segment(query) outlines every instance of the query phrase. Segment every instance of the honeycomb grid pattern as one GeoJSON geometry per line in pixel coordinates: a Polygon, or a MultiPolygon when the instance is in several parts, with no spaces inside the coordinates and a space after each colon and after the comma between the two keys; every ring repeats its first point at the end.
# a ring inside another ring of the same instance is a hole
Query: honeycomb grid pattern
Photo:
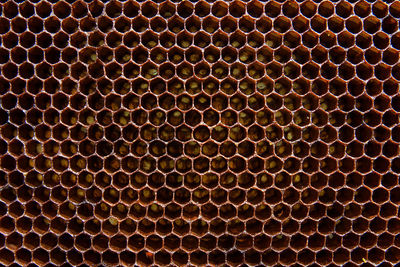
{"type": "Polygon", "coordinates": [[[393,266],[400,262],[399,176],[400,98],[398,91],[400,77],[398,21],[400,17],[400,1],[237,1],[92,1],[54,0],[2,1],[0,7],[0,67],[0,262],[6,266],[137,265],[208,266],[393,266]]]}

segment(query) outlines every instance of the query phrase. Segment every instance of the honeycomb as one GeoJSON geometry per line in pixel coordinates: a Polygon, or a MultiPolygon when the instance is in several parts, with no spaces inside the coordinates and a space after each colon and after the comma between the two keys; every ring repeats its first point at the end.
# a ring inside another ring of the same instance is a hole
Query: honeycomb
{"type": "Polygon", "coordinates": [[[399,176],[400,108],[399,82],[400,78],[398,21],[400,17],[400,1],[291,1],[212,1],[145,1],[1,0],[0,35],[0,100],[0,262],[5,266],[155,266],[290,266],[393,266],[400,262],[399,176]]]}

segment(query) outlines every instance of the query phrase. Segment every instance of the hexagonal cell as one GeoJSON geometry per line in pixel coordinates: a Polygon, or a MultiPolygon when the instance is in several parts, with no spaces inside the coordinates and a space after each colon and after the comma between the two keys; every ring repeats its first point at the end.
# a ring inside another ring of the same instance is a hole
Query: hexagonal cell
{"type": "Polygon", "coordinates": [[[230,35],[230,43],[233,47],[238,48],[244,46],[246,42],[246,36],[240,31],[236,31],[230,35]]]}
{"type": "Polygon", "coordinates": [[[201,21],[199,17],[192,15],[194,16],[189,17],[186,21],[185,27],[186,25],[186,30],[187,30],[192,33],[198,32],[201,28],[201,21]]]}

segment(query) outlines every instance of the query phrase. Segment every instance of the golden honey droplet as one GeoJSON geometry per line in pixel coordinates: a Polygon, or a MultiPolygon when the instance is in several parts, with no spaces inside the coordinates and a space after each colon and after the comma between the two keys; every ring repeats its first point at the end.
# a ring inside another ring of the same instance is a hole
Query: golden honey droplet
{"type": "MultiPolygon", "coordinates": [[[[51,163],[50,159],[45,159],[45,163],[44,161],[45,165],[46,166],[44,167],[49,168],[52,166],[52,161],[51,163]]],[[[63,163],[63,161],[60,162],[63,163]]],[[[67,164],[68,166],[68,163],[67,164]]]]}
{"type": "Polygon", "coordinates": [[[87,124],[89,124],[90,125],[95,123],[95,118],[92,116],[88,116],[86,120],[87,124]]]}
{"type": "Polygon", "coordinates": [[[85,191],[81,189],[78,189],[77,191],[77,195],[80,197],[85,197],[85,191]]]}
{"type": "Polygon", "coordinates": [[[76,163],[79,168],[83,169],[85,166],[85,160],[83,159],[78,159],[77,163],[76,163]]]}
{"type": "Polygon", "coordinates": [[[159,206],[155,204],[152,204],[150,207],[151,211],[156,212],[158,212],[159,208],[159,206]]]}
{"type": "Polygon", "coordinates": [[[37,179],[37,180],[41,182],[42,180],[43,182],[43,175],[39,173],[39,175],[38,173],[36,177],[37,179]]]}
{"type": "Polygon", "coordinates": [[[177,226],[181,226],[184,225],[184,221],[181,219],[177,219],[176,221],[175,219],[175,223],[177,226]]]}
{"type": "Polygon", "coordinates": [[[92,174],[88,174],[85,176],[85,180],[88,184],[89,183],[93,182],[94,179],[92,174]]]}
{"type": "Polygon", "coordinates": [[[117,206],[117,210],[122,213],[125,212],[126,208],[123,204],[118,204],[117,206]]]}
{"type": "Polygon", "coordinates": [[[108,211],[108,207],[107,204],[103,203],[100,204],[100,209],[103,211],[108,211]]]}
{"type": "Polygon", "coordinates": [[[109,219],[110,224],[114,226],[118,225],[118,220],[116,218],[112,217],[110,218],[109,219]]]}
{"type": "Polygon", "coordinates": [[[68,208],[71,210],[75,210],[75,205],[71,202],[68,203],[68,208]]]}
{"type": "Polygon", "coordinates": [[[241,44],[237,41],[233,41],[232,44],[233,47],[239,47],[240,45],[241,44]]]}
{"type": "Polygon", "coordinates": [[[294,183],[297,183],[301,181],[301,176],[298,174],[297,173],[294,177],[294,183]]]}

